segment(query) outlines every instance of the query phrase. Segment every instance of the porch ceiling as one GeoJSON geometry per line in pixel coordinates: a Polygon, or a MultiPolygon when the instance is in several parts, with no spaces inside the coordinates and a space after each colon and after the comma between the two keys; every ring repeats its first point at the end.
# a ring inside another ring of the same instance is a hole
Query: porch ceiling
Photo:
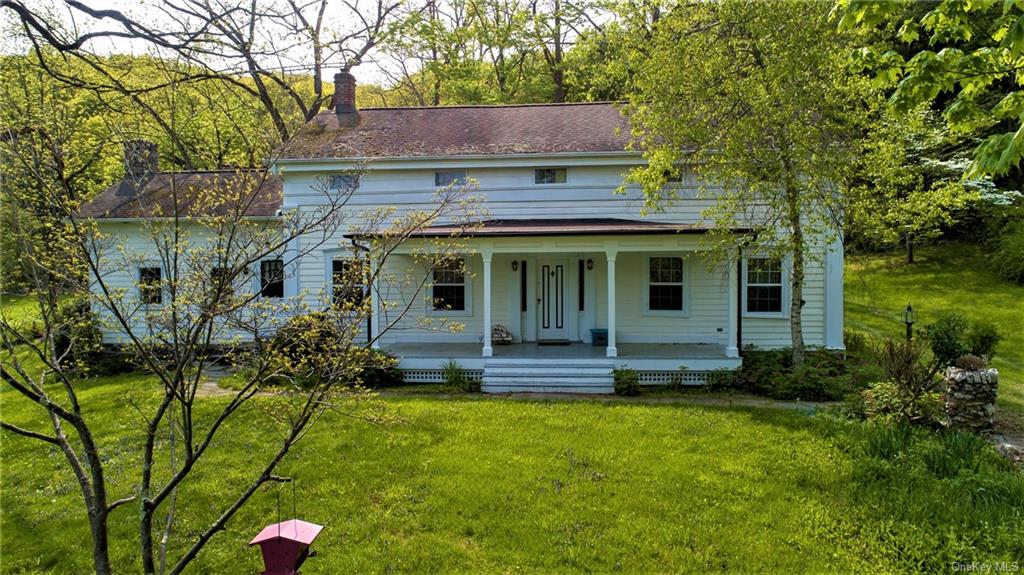
{"type": "MultiPolygon", "coordinates": [[[[619,359],[723,359],[727,358],[725,346],[713,344],[667,344],[621,343],[617,345],[619,359]]],[[[535,343],[520,343],[508,345],[493,345],[493,357],[499,358],[546,359],[583,359],[587,358],[606,359],[606,347],[580,343],[573,343],[569,345],[539,345],[535,343]]],[[[407,358],[478,358],[481,352],[481,343],[413,342],[403,342],[384,346],[385,350],[400,357],[407,358]]]]}

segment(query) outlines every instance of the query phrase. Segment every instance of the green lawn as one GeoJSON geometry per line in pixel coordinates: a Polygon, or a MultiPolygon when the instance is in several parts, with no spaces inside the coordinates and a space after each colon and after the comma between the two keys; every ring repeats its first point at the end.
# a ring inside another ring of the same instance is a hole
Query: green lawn
{"type": "Polygon", "coordinates": [[[22,325],[29,325],[39,317],[38,301],[33,297],[25,295],[13,295],[0,293],[0,310],[8,319],[20,332],[22,329],[22,325]]]}
{"type": "Polygon", "coordinates": [[[1024,414],[1024,288],[1002,279],[990,269],[983,249],[976,245],[950,245],[926,247],[917,251],[915,264],[906,265],[904,254],[857,256],[847,256],[845,288],[846,327],[901,337],[905,330],[902,320],[902,311],[909,302],[919,314],[918,328],[932,321],[942,311],[957,311],[973,319],[986,319],[997,324],[1004,338],[992,363],[1000,372],[1000,407],[1024,414]]]}
{"type": "MultiPolygon", "coordinates": [[[[522,401],[474,396],[447,399],[398,395],[380,401],[394,421],[379,425],[331,413],[305,438],[278,472],[297,477],[299,516],[327,526],[304,573],[537,572],[949,572],[952,562],[1020,561],[1024,556],[1024,476],[970,435],[909,433],[795,411],[613,401],[522,401]]],[[[848,324],[860,329],[899,333],[898,311],[909,299],[927,320],[937,309],[954,308],[973,314],[988,309],[1009,334],[996,363],[1004,375],[1003,405],[1020,406],[1021,337],[1008,329],[1021,314],[1018,288],[967,273],[970,253],[924,249],[921,264],[908,268],[889,258],[852,258],[847,277],[848,324]],[[948,292],[939,293],[939,257],[950,263],[948,292]]],[[[60,453],[25,438],[0,433],[0,573],[86,573],[89,568],[88,533],[78,489],[60,453]]],[[[276,441],[278,429],[269,414],[281,411],[276,398],[259,397],[223,430],[220,441],[182,488],[175,532],[177,549],[207,524],[252,475],[276,441]]],[[[154,381],[139,374],[87,380],[81,397],[98,438],[115,498],[128,493],[138,474],[137,444],[143,429],[137,410],[155,400],[154,381]]],[[[210,543],[192,573],[242,573],[258,571],[258,553],[245,545],[262,526],[276,519],[277,487],[265,489],[210,543]]],[[[112,556],[120,572],[137,572],[135,510],[126,505],[112,515],[112,556]]],[[[37,411],[8,389],[1,389],[0,414],[12,423],[46,429],[37,411]]],[[[203,399],[199,422],[206,421],[226,398],[203,399]]],[[[291,490],[281,496],[284,516],[290,516],[291,490]]]]}
{"type": "MultiPolygon", "coordinates": [[[[865,426],[792,411],[576,401],[519,401],[506,399],[389,397],[383,403],[398,420],[382,426],[331,414],[303,441],[281,471],[297,477],[299,516],[328,526],[305,573],[475,572],[703,572],[710,570],[783,573],[941,571],[953,560],[1012,560],[1024,556],[1024,478],[986,448],[973,468],[947,478],[941,470],[945,448],[934,439],[919,437],[884,458],[868,455],[889,443],[865,426]]],[[[60,454],[23,438],[3,435],[3,573],[88,571],[87,532],[77,488],[60,454]]],[[[176,533],[186,536],[210,522],[228,494],[237,491],[270,446],[276,428],[265,413],[275,409],[272,398],[261,398],[224,432],[214,457],[204,462],[183,489],[176,533]]],[[[98,434],[116,496],[124,495],[137,471],[133,445],[142,430],[132,403],[145,404],[153,398],[152,382],[137,376],[93,379],[82,394],[98,434]]],[[[257,572],[258,557],[245,542],[275,516],[276,489],[260,493],[212,544],[192,572],[257,572]]],[[[112,555],[123,573],[135,571],[135,511],[127,506],[114,514],[112,555]]],[[[42,425],[23,401],[4,390],[0,395],[5,418],[22,425],[42,425]]],[[[209,398],[203,403],[206,414],[224,399],[209,398]]],[[[291,506],[290,489],[282,497],[286,516],[291,506]]]]}

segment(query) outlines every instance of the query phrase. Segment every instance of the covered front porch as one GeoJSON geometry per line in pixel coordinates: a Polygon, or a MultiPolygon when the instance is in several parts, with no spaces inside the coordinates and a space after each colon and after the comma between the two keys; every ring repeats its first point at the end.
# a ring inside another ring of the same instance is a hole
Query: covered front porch
{"type": "MultiPolygon", "coordinates": [[[[692,383],[709,371],[739,367],[739,318],[738,273],[735,261],[716,262],[700,254],[699,237],[708,230],[694,226],[630,220],[550,220],[490,221],[466,236],[460,253],[463,269],[437,268],[434,286],[443,285],[443,290],[428,293],[424,317],[437,324],[441,319],[462,325],[461,331],[446,333],[410,327],[378,342],[379,346],[397,356],[408,380],[435,381],[444,363],[451,359],[483,380],[485,390],[528,387],[540,380],[546,392],[570,383],[610,390],[612,368],[629,368],[661,383],[689,372],[692,383]],[[439,296],[456,306],[436,306],[439,296]]],[[[429,249],[431,238],[453,235],[452,228],[427,228],[403,247],[411,251],[429,249]]],[[[386,292],[374,301],[392,300],[386,292]]]]}

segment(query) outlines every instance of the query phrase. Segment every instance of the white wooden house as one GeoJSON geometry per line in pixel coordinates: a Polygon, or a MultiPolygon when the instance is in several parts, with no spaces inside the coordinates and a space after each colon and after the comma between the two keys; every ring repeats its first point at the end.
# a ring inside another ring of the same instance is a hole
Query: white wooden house
{"type": "MultiPolygon", "coordinates": [[[[395,328],[382,335],[374,344],[398,356],[409,381],[441,381],[441,366],[451,358],[482,380],[484,391],[611,391],[613,366],[637,369],[644,383],[700,383],[709,370],[737,368],[743,346],[777,347],[790,345],[788,264],[749,254],[737,261],[716,261],[702,253],[702,238],[711,225],[700,213],[715,200],[697,196],[697,181],[685,175],[677,184],[679,199],[661,212],[644,216],[639,189],[618,193],[626,170],[645,161],[637,151],[628,149],[628,123],[611,103],[354,109],[352,76],[339,75],[335,108],[319,115],[275,161],[266,199],[253,214],[270,219],[287,210],[314,210],[321,195],[313,192],[319,183],[358,168],[362,172],[349,207],[357,211],[392,205],[398,214],[431,207],[437,187],[464,180],[474,182],[488,212],[485,221],[465,235],[461,266],[436,270],[422,297],[379,285],[369,287],[379,303],[420,298],[395,328]],[[512,335],[512,343],[500,346],[491,339],[497,325],[512,335]],[[460,323],[461,331],[432,328],[425,319],[460,323]]],[[[837,349],[843,346],[843,253],[839,242],[813,246],[804,293],[803,323],[806,345],[837,349]]],[[[333,272],[353,254],[355,238],[339,236],[291,266],[278,289],[282,297],[303,297],[312,305],[331,293],[333,272]]],[[[108,231],[131,236],[135,214],[122,212],[115,185],[87,207],[108,231]]],[[[453,230],[444,223],[418,231],[386,264],[400,270],[412,253],[453,230]]],[[[371,331],[377,334],[387,319],[382,311],[373,316],[371,331]]],[[[163,177],[216,177],[208,174],[156,175],[153,186],[163,177]]]]}

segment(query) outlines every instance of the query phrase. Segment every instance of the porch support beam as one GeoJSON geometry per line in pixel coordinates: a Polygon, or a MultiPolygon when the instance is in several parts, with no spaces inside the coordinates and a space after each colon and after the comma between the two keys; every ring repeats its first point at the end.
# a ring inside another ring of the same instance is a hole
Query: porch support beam
{"type": "Polygon", "coordinates": [[[492,289],[492,280],[491,276],[492,268],[492,260],[493,254],[490,249],[480,251],[483,261],[483,290],[484,294],[483,307],[483,340],[482,357],[491,357],[493,354],[492,341],[492,297],[491,293],[492,289]]]}
{"type": "Polygon", "coordinates": [[[738,265],[739,259],[735,260],[729,259],[725,264],[728,269],[728,304],[727,308],[728,318],[727,324],[728,338],[728,342],[726,348],[726,356],[730,358],[735,358],[739,357],[738,341],[739,315],[739,278],[738,265]]]}
{"type": "Polygon", "coordinates": [[[608,300],[607,304],[608,332],[606,354],[607,357],[617,357],[616,338],[616,263],[617,251],[609,249],[605,251],[607,262],[607,288],[608,300]]]}

